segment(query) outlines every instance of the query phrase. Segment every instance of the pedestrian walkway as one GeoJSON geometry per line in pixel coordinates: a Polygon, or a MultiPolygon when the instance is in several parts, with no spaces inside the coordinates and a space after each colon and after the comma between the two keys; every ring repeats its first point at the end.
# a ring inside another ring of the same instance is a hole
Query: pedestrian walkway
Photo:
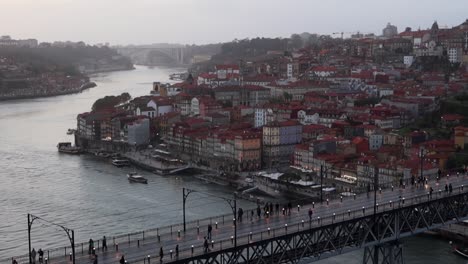
{"type": "MultiPolygon", "coordinates": [[[[239,245],[256,240],[260,240],[273,236],[304,229],[315,226],[369,214],[374,211],[374,192],[347,197],[302,206],[294,205],[289,213],[287,208],[280,207],[279,213],[269,211],[265,216],[262,206],[260,217],[257,216],[257,210],[251,211],[245,209],[241,220],[237,220],[237,244],[239,245]]],[[[233,247],[236,237],[234,237],[235,222],[228,214],[224,222],[211,223],[212,227],[211,238],[206,240],[209,223],[205,222],[198,227],[191,225],[186,232],[163,232],[151,237],[148,236],[144,239],[127,243],[115,244],[108,240],[108,250],[103,252],[101,248],[96,248],[99,264],[116,263],[124,255],[126,260],[130,263],[159,261],[161,248],[163,253],[162,262],[169,262],[173,260],[205,253],[207,251],[223,249],[233,247]],[[175,251],[178,247],[178,257],[175,251]]],[[[377,191],[375,208],[378,212],[391,209],[397,206],[405,206],[449,195],[468,191],[464,186],[468,184],[468,177],[464,175],[446,177],[439,181],[431,181],[424,185],[391,188],[377,191]],[[452,192],[447,188],[447,192],[445,186],[452,185],[452,192]],[[433,193],[429,194],[432,187],[433,193]]],[[[93,256],[82,252],[77,248],[76,263],[89,263],[93,261],[93,256]]],[[[69,256],[49,259],[49,263],[69,263],[69,256]]],[[[26,263],[23,258],[19,263],[26,263]]]]}

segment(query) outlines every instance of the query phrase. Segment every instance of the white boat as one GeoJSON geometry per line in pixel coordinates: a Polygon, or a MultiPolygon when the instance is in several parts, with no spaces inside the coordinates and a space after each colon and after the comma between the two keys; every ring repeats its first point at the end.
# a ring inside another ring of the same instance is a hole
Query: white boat
{"type": "Polygon", "coordinates": [[[80,147],[72,146],[71,142],[59,142],[57,146],[58,151],[62,153],[73,154],[80,154],[82,153],[82,149],[80,147]]]}
{"type": "Polygon", "coordinates": [[[128,180],[131,182],[142,183],[147,184],[147,179],[142,176],[137,174],[136,172],[132,172],[132,173],[127,174],[128,180]]]}
{"type": "Polygon", "coordinates": [[[112,160],[112,164],[117,167],[122,167],[129,166],[130,164],[129,160],[127,159],[120,158],[116,158],[112,160]]]}

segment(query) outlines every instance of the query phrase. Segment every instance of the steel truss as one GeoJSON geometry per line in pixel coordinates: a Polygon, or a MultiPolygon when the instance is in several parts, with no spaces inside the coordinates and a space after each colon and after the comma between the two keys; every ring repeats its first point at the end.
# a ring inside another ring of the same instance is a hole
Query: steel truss
{"type": "Polygon", "coordinates": [[[377,245],[372,247],[366,247],[364,250],[363,264],[404,264],[403,254],[403,250],[402,245],[397,240],[393,242],[385,243],[381,245],[377,245]]]}
{"type": "Polygon", "coordinates": [[[453,196],[430,200],[425,200],[413,205],[395,204],[392,209],[374,214],[362,216],[347,220],[333,222],[287,234],[245,244],[241,244],[234,247],[210,252],[206,254],[173,261],[170,263],[211,264],[256,263],[298,263],[303,260],[309,262],[360,249],[366,248],[367,256],[381,255],[381,259],[369,257],[367,262],[364,258],[364,263],[382,264],[387,263],[402,263],[401,252],[397,243],[399,239],[463,220],[468,218],[468,193],[462,193],[453,196]]]}

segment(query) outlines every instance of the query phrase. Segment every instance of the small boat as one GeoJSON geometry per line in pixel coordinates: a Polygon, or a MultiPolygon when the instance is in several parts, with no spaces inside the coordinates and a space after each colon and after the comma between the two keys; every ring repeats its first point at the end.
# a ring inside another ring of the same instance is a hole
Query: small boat
{"type": "Polygon", "coordinates": [[[112,155],[111,154],[104,152],[100,151],[102,152],[98,152],[97,151],[96,156],[104,158],[108,158],[112,155]]]}
{"type": "Polygon", "coordinates": [[[74,129],[68,129],[67,131],[67,135],[71,135],[75,133],[77,131],[74,129]]]}
{"type": "Polygon", "coordinates": [[[136,172],[134,172],[127,174],[127,175],[129,182],[133,182],[147,184],[147,179],[142,176],[137,174],[136,172]]]}
{"type": "Polygon", "coordinates": [[[468,248],[464,248],[454,247],[453,249],[454,253],[455,253],[464,257],[468,259],[468,248]]]}
{"type": "Polygon", "coordinates": [[[117,167],[121,167],[130,166],[130,163],[128,159],[118,158],[116,158],[112,160],[112,164],[117,167]]]}
{"type": "Polygon", "coordinates": [[[58,151],[62,153],[73,154],[80,154],[83,152],[81,148],[80,147],[72,146],[71,142],[59,142],[57,146],[58,151]]]}

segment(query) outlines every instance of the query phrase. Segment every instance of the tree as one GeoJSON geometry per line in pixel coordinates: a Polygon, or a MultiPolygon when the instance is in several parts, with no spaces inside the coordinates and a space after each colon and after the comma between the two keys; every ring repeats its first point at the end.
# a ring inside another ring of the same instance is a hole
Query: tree
{"type": "Polygon", "coordinates": [[[286,102],[288,102],[292,100],[293,98],[293,97],[290,93],[286,92],[285,93],[284,91],[283,96],[286,102]]]}
{"type": "Polygon", "coordinates": [[[301,36],[297,34],[293,34],[290,39],[291,45],[291,47],[295,49],[299,49],[303,47],[303,40],[301,36]]]}

